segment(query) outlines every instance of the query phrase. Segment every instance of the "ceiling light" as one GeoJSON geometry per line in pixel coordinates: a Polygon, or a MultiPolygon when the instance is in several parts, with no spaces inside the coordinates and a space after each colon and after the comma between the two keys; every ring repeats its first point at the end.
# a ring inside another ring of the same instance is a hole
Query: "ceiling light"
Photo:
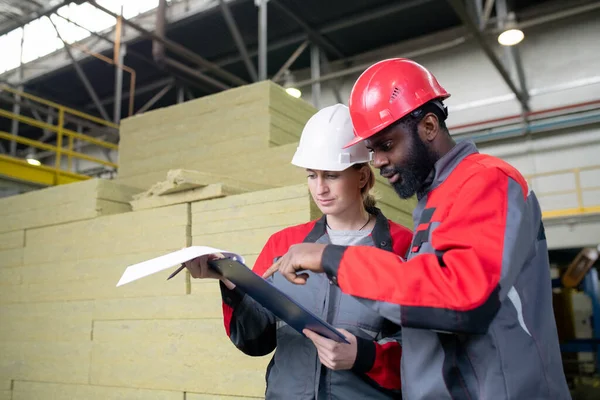
{"type": "Polygon", "coordinates": [[[288,87],[287,89],[286,87],[286,92],[291,96],[296,98],[300,98],[302,93],[301,92],[300,90],[294,87],[288,87]]]}
{"type": "Polygon", "coordinates": [[[26,160],[30,165],[39,166],[41,165],[41,162],[38,160],[34,158],[27,158],[26,160]]]}
{"type": "Polygon", "coordinates": [[[39,166],[41,165],[41,162],[36,158],[36,154],[35,149],[31,148],[30,149],[26,154],[25,158],[26,160],[30,165],[39,166]]]}
{"type": "Polygon", "coordinates": [[[293,75],[289,69],[286,69],[283,75],[283,86],[288,94],[291,96],[295,98],[300,98],[302,94],[302,93],[299,89],[295,87],[295,80],[293,75]]]}
{"type": "Polygon", "coordinates": [[[513,28],[515,29],[509,29],[501,33],[498,37],[498,41],[501,45],[506,46],[513,46],[521,42],[524,38],[524,32],[519,29],[513,28]]]}

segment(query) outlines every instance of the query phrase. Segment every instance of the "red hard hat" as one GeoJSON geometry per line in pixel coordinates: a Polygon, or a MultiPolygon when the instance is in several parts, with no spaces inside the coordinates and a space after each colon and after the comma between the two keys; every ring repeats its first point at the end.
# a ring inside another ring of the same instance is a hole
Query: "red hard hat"
{"type": "Polygon", "coordinates": [[[354,129],[355,138],[344,147],[344,149],[370,137],[430,101],[435,99],[444,100],[450,96],[429,71],[419,64],[411,60],[403,58],[395,58],[381,61],[376,63],[363,72],[353,86],[349,101],[349,109],[354,129]]]}

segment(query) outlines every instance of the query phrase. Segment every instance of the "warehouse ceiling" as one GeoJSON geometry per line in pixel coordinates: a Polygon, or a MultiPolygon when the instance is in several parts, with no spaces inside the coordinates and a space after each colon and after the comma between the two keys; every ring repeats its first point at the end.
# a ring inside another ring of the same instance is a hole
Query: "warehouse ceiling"
{"type": "MultiPolygon", "coordinates": [[[[444,0],[268,0],[268,76],[272,77],[306,38],[307,30],[318,33],[320,42],[329,62],[344,60],[368,51],[464,25],[448,0],[444,0]]],[[[243,60],[220,7],[214,7],[207,11],[166,26],[166,37],[210,61],[247,82],[251,82],[252,78],[243,60]]],[[[204,96],[221,90],[189,74],[168,66],[159,67],[153,60],[151,40],[145,36],[129,44],[125,63],[137,72],[136,87],[140,89],[135,98],[136,110],[158,93],[170,81],[185,88],[185,92],[194,97],[204,96]],[[152,90],[141,90],[150,85],[152,90]]],[[[78,77],[72,63],[64,67],[25,83],[24,89],[45,98],[100,116],[84,85],[78,77]]],[[[258,10],[254,0],[235,0],[227,3],[256,69],[258,38],[258,10]]],[[[89,57],[79,64],[107,110],[112,115],[114,93],[115,71],[113,67],[93,57],[89,57]]],[[[0,30],[13,26],[15,20],[22,21],[68,2],[32,0],[0,0],[0,30]]],[[[565,1],[547,0],[508,1],[508,9],[515,12],[519,20],[563,10],[566,6],[565,1]]],[[[293,71],[310,67],[310,51],[306,48],[289,69],[293,71]]],[[[171,88],[152,108],[163,107],[177,102],[177,91],[171,88]]],[[[195,69],[197,67],[187,59],[166,49],[166,56],[195,69]]],[[[0,122],[0,130],[10,130],[5,120],[0,122]]],[[[33,138],[41,132],[25,132],[19,133],[33,138]]],[[[122,115],[127,115],[127,101],[123,99],[122,115]]],[[[569,7],[591,2],[573,0],[569,7]]],[[[220,79],[217,75],[206,72],[211,78],[220,79]]],[[[112,59],[112,50],[103,54],[112,59]]],[[[495,16],[493,9],[490,15],[491,22],[495,16]]],[[[490,0],[481,0],[482,6],[490,0]]],[[[123,83],[127,88],[127,77],[123,83]]]]}

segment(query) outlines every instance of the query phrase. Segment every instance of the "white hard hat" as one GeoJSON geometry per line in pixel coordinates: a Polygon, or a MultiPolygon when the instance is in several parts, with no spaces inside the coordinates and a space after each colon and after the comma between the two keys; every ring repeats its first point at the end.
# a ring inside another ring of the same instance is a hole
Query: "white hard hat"
{"type": "Polygon", "coordinates": [[[347,149],[342,147],[354,138],[353,128],[348,107],[342,104],[337,104],[322,109],[312,116],[306,124],[303,130],[298,147],[292,160],[292,164],[307,169],[331,171],[341,171],[355,164],[369,162],[371,158],[371,154],[362,142],[347,149]]]}

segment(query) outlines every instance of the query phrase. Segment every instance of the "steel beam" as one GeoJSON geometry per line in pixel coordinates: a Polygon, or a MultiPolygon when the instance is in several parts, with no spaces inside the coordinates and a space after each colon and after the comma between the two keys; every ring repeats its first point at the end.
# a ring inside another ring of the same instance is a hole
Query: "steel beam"
{"type": "Polygon", "coordinates": [[[167,57],[165,60],[165,64],[197,78],[218,88],[224,90],[231,88],[231,87],[211,77],[210,77],[195,69],[177,61],[167,57]]]}
{"type": "MultiPolygon", "coordinates": [[[[162,79],[140,87],[136,88],[135,95],[139,95],[151,92],[168,84],[175,82],[175,78],[169,77],[168,78],[162,79]]],[[[114,103],[114,96],[111,96],[101,99],[101,104],[106,105],[114,103]]],[[[131,93],[130,91],[125,91],[122,95],[122,100],[130,98],[131,93]]],[[[88,109],[94,107],[94,104],[87,104],[84,108],[88,109]]]]}
{"type": "Polygon", "coordinates": [[[447,0],[468,30],[474,37],[488,58],[492,63],[500,74],[506,83],[513,92],[524,108],[527,107],[527,100],[521,92],[516,86],[500,60],[497,57],[494,51],[486,41],[482,34],[474,23],[463,3],[462,0],[447,0]]]}
{"type": "Polygon", "coordinates": [[[60,8],[73,2],[75,0],[65,0],[58,4],[34,13],[27,17],[18,19],[11,25],[5,28],[0,29],[0,36],[1,36],[13,30],[23,26],[37,19],[51,14],[56,12],[60,8]]]}
{"type": "MultiPolygon", "coordinates": [[[[115,41],[97,32],[95,32],[76,22],[72,20],[57,13],[53,14],[72,24],[86,31],[97,38],[105,41],[109,43],[114,47],[116,43],[115,41]]],[[[127,49],[127,54],[132,56],[150,65],[156,69],[158,69],[155,62],[146,56],[131,49],[127,49]]],[[[91,48],[94,46],[89,46],[87,47],[91,48]]]]}
{"type": "MultiPolygon", "coordinates": [[[[316,29],[320,34],[325,34],[337,31],[353,25],[370,21],[384,16],[403,11],[409,8],[428,3],[434,0],[415,0],[400,4],[396,3],[379,7],[370,11],[358,13],[349,17],[323,26],[316,29]]],[[[272,42],[267,45],[267,52],[278,50],[287,46],[293,45],[307,40],[308,35],[305,33],[299,33],[272,42]]],[[[220,58],[214,62],[222,67],[236,63],[241,61],[241,57],[238,55],[220,58]]],[[[259,53],[259,49],[253,49],[249,55],[255,58],[259,53]]],[[[207,69],[204,68],[199,70],[204,73],[207,69]]]]}
{"type": "MultiPolygon", "coordinates": [[[[167,7],[166,0],[159,0],[158,6],[156,10],[155,31],[155,35],[163,39],[165,38],[166,20],[166,9],[167,7]]],[[[161,68],[164,67],[165,53],[164,43],[156,40],[152,40],[152,53],[154,61],[158,64],[161,68]]]]}
{"type": "Polygon", "coordinates": [[[49,19],[55,30],[59,39],[63,42],[65,50],[72,62],[78,76],[84,85],[88,93],[92,99],[97,109],[105,120],[110,121],[110,117],[100,102],[98,97],[93,87],[87,78],[84,72],[73,55],[71,51],[70,44],[65,41],[62,37],[57,27],[51,19],[49,19]]]}
{"type": "MultiPolygon", "coordinates": [[[[115,100],[114,104],[113,113],[114,123],[118,125],[121,119],[122,104],[123,82],[123,69],[118,67],[117,66],[115,73],[116,73],[115,80],[115,100]]],[[[114,56],[118,58],[118,65],[121,66],[124,64],[124,60],[126,52],[126,47],[123,43],[123,45],[119,46],[118,54],[114,56]]]]}
{"type": "MultiPolygon", "coordinates": [[[[350,75],[361,73],[374,63],[372,62],[367,62],[340,70],[326,75],[322,75],[316,79],[312,78],[297,82],[293,85],[298,88],[311,85],[316,82],[324,82],[350,75]]],[[[420,49],[410,52],[404,53],[403,57],[409,58],[422,56],[428,54],[435,53],[435,52],[449,49],[461,44],[466,40],[462,37],[460,37],[449,41],[441,43],[425,48],[420,49]]]]}
{"type": "Polygon", "coordinates": [[[307,23],[288,8],[277,0],[271,0],[272,4],[297,24],[305,31],[312,42],[316,44],[324,50],[329,53],[338,58],[345,58],[345,56],[342,51],[341,51],[327,39],[314,29],[307,23]]]}
{"type": "MultiPolygon", "coordinates": [[[[198,65],[206,68],[222,78],[236,85],[245,85],[247,82],[233,74],[223,69],[183,46],[166,38],[163,38],[145,29],[139,25],[124,18],[121,19],[123,23],[138,31],[142,35],[161,43],[169,50],[181,56],[198,65]]],[[[104,7],[100,5],[94,0],[87,0],[90,4],[114,18],[118,18],[118,15],[104,7]]]]}
{"type": "MultiPolygon", "coordinates": [[[[504,51],[507,63],[514,68],[518,79],[521,93],[523,97],[522,106],[525,115],[530,110],[529,103],[529,93],[528,93],[523,65],[521,59],[519,50],[517,46],[502,46],[504,51]]],[[[504,30],[508,16],[508,9],[506,0],[495,0],[496,8],[497,24],[498,28],[504,30]]]]}
{"type": "Polygon", "coordinates": [[[482,17],[479,23],[480,30],[484,30],[490,18],[491,14],[494,4],[494,0],[486,0],[485,7],[484,6],[482,17]]]}
{"type": "MultiPolygon", "coordinates": [[[[23,52],[25,35],[25,31],[22,29],[21,36],[20,44],[19,63],[19,80],[22,81],[23,79],[24,68],[23,63],[23,52]]],[[[13,113],[17,115],[20,114],[20,105],[21,97],[17,94],[14,95],[15,102],[13,106],[13,113]]],[[[18,137],[19,129],[19,122],[16,118],[11,121],[11,134],[18,137]]],[[[17,141],[13,140],[10,144],[10,153],[12,157],[16,156],[17,150],[17,141]]],[[[17,89],[22,92],[23,88],[22,86],[17,89]]]]}
{"type": "Polygon", "coordinates": [[[225,0],[220,0],[220,5],[222,13],[228,27],[243,60],[246,66],[248,72],[252,80],[255,82],[258,80],[258,75],[255,67],[250,58],[244,41],[229,7],[229,6],[225,0]]]}
{"type": "MultiPolygon", "coordinates": [[[[15,136],[18,136],[19,128],[19,122],[16,118],[11,121],[11,134],[15,136]]],[[[10,155],[12,156],[16,156],[17,150],[17,142],[13,140],[10,144],[10,155]]],[[[13,108],[12,112],[17,115],[21,114],[20,113],[20,106],[19,101],[18,101],[13,104],[13,108]]],[[[21,100],[20,99],[20,96],[16,95],[17,100],[21,100]]]]}
{"type": "Polygon", "coordinates": [[[320,48],[315,44],[311,44],[311,77],[314,81],[311,86],[311,97],[314,108],[320,109],[321,88],[321,84],[319,80],[320,76],[320,48]]]}
{"type": "Polygon", "coordinates": [[[182,86],[179,86],[177,89],[177,104],[183,103],[185,101],[184,90],[182,86]]]}
{"type": "Polygon", "coordinates": [[[259,7],[258,16],[258,79],[262,81],[267,79],[267,54],[268,50],[267,37],[267,4],[268,0],[255,0],[255,5],[259,7]]]}
{"type": "Polygon", "coordinates": [[[308,45],[310,41],[304,41],[292,54],[286,61],[275,75],[271,79],[272,81],[277,82],[291,66],[296,60],[304,51],[308,45]]]}
{"type": "Polygon", "coordinates": [[[185,92],[188,99],[188,100],[192,100],[196,98],[195,97],[194,95],[189,88],[185,88],[185,92]]]}
{"type": "MultiPolygon", "coordinates": [[[[340,84],[339,80],[333,80],[330,85],[336,99],[337,103],[345,104],[342,99],[340,89],[340,84]]],[[[329,74],[331,71],[328,59],[324,51],[323,52],[321,48],[321,66],[325,74],[329,74]]]]}
{"type": "Polygon", "coordinates": [[[173,89],[173,85],[174,84],[170,83],[168,85],[163,88],[157,93],[149,100],[144,105],[140,107],[141,108],[134,113],[139,114],[140,114],[147,111],[158,101],[163,98],[163,96],[169,92],[169,90],[173,89]]]}

